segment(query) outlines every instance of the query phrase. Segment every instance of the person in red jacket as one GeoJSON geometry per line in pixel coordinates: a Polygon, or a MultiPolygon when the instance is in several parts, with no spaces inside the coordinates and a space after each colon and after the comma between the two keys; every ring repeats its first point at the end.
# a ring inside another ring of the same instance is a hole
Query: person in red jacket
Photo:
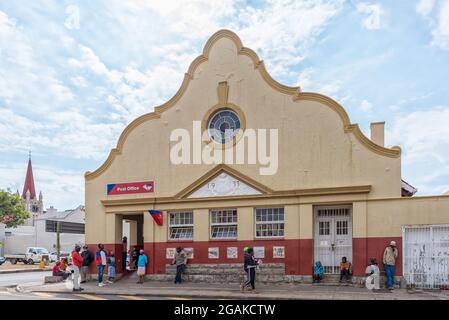
{"type": "Polygon", "coordinates": [[[80,272],[81,266],[82,268],[83,259],[80,254],[81,247],[77,245],[72,253],[73,274],[73,291],[80,291],[84,289],[80,287],[79,282],[80,272]]]}

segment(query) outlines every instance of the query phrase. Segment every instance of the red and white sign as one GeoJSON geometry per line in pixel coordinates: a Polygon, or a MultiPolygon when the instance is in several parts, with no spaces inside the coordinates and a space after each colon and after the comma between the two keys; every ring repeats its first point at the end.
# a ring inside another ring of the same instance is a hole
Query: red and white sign
{"type": "Polygon", "coordinates": [[[144,182],[132,182],[128,183],[108,184],[107,187],[107,195],[133,194],[136,193],[153,193],[154,191],[154,181],[146,181],[144,182]]]}

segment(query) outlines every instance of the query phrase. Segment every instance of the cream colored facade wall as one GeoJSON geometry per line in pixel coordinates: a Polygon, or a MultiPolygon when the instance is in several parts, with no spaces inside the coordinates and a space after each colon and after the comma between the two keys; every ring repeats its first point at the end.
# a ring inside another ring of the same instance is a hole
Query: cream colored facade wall
{"type": "Polygon", "coordinates": [[[369,201],[367,204],[368,217],[367,222],[368,237],[384,237],[393,236],[398,237],[402,236],[402,226],[407,225],[420,225],[443,224],[449,224],[449,196],[442,196],[438,197],[419,197],[408,199],[398,199],[378,201],[369,201]]]}
{"type": "Polygon", "coordinates": [[[253,240],[254,238],[254,208],[252,207],[243,207],[237,209],[238,219],[238,240],[253,240]]]}
{"type": "MultiPolygon", "coordinates": [[[[367,201],[365,205],[357,203],[354,207],[354,236],[397,233],[397,225],[409,220],[405,214],[413,205],[400,202],[372,202],[368,200],[400,197],[401,183],[401,159],[375,153],[359,140],[353,132],[345,132],[345,127],[340,114],[324,102],[305,100],[294,101],[291,96],[272,88],[263,77],[251,58],[243,54],[238,54],[236,44],[227,37],[221,37],[212,46],[207,59],[196,67],[187,88],[174,106],[162,112],[160,118],[144,121],[131,130],[124,141],[121,151],[100,175],[86,181],[86,238],[88,243],[117,241],[117,221],[113,219],[114,213],[140,213],[152,208],[163,210],[176,210],[193,209],[195,216],[195,240],[209,240],[209,208],[223,208],[236,207],[239,211],[239,240],[254,239],[253,207],[259,205],[285,205],[286,238],[309,239],[313,237],[313,204],[338,202],[350,204],[356,201],[367,201]],[[151,198],[173,197],[216,166],[214,165],[173,165],[169,159],[170,149],[173,144],[169,142],[170,133],[176,128],[185,128],[192,134],[192,121],[202,121],[210,109],[218,103],[217,86],[220,81],[227,81],[229,88],[229,102],[238,106],[245,115],[247,128],[260,129],[279,129],[279,162],[277,174],[270,176],[259,175],[259,165],[230,165],[231,168],[275,191],[369,185],[372,190],[367,194],[331,196],[261,199],[256,202],[241,200],[221,200],[214,202],[183,202],[127,205],[114,207],[105,207],[100,201],[110,199],[138,199],[149,198],[148,194],[138,194],[107,197],[106,184],[113,183],[154,180],[155,191],[151,198]],[[377,230],[376,224],[381,226],[390,221],[394,227],[377,230]],[[206,213],[208,219],[197,219],[206,213]]],[[[438,221],[447,205],[424,205],[414,209],[410,221],[438,221]],[[423,211],[428,212],[432,216],[424,219],[423,211]]],[[[167,223],[162,227],[154,227],[151,217],[144,213],[144,241],[166,242],[167,238],[167,223]]],[[[164,222],[168,218],[164,212],[164,222]]]]}
{"type": "Polygon", "coordinates": [[[313,237],[313,205],[311,204],[303,204],[305,205],[300,205],[299,214],[300,219],[299,224],[300,224],[299,239],[312,239],[313,237]]]}
{"type": "Polygon", "coordinates": [[[284,208],[285,231],[285,239],[299,239],[300,237],[300,206],[298,205],[286,205],[284,208]]]}
{"type": "Polygon", "coordinates": [[[210,223],[210,215],[209,210],[205,209],[199,209],[193,211],[194,219],[194,241],[208,241],[210,237],[209,227],[210,223]]]}
{"type": "Polygon", "coordinates": [[[367,237],[367,203],[363,201],[361,202],[357,202],[353,203],[352,210],[352,226],[353,230],[352,233],[354,238],[362,238],[367,237]]]}

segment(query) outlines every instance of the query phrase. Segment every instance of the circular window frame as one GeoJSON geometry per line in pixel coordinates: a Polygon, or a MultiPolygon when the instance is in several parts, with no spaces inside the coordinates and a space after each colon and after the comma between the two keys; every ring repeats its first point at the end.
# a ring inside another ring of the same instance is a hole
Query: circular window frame
{"type": "Polygon", "coordinates": [[[229,103],[225,105],[218,104],[209,109],[203,118],[201,128],[201,132],[206,135],[207,139],[206,143],[208,144],[212,143],[215,148],[227,148],[232,147],[243,137],[243,133],[246,129],[246,119],[244,114],[240,108],[236,105],[229,103]],[[230,111],[234,113],[238,116],[240,123],[240,127],[238,133],[229,141],[223,144],[215,141],[209,134],[209,124],[212,119],[215,115],[222,111],[230,111]]]}

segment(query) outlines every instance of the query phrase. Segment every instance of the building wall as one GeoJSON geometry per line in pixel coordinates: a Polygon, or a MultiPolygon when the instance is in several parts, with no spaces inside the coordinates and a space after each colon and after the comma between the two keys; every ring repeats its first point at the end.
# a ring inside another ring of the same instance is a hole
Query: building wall
{"type": "MultiPolygon", "coordinates": [[[[202,55],[192,63],[179,90],[173,98],[153,112],[136,119],[123,132],[117,144],[103,165],[93,172],[86,173],[85,186],[86,210],[86,239],[89,244],[103,243],[112,247],[119,245],[122,235],[122,216],[140,213],[144,215],[143,235],[145,248],[151,254],[149,272],[165,272],[165,248],[179,245],[196,247],[194,262],[207,263],[207,246],[217,246],[223,251],[228,246],[238,246],[240,251],[244,246],[262,244],[266,245],[268,254],[274,243],[283,243],[286,248],[286,273],[291,274],[310,274],[313,261],[313,206],[327,204],[353,204],[353,247],[357,254],[356,271],[361,273],[369,256],[378,254],[389,240],[395,239],[400,243],[401,225],[430,222],[439,223],[446,220],[443,212],[449,207],[448,201],[437,198],[428,198],[421,200],[401,199],[401,167],[400,150],[396,148],[388,149],[377,145],[365,137],[355,125],[351,124],[348,116],[342,107],[330,98],[317,94],[299,92],[297,88],[287,87],[276,82],[268,74],[256,54],[243,46],[237,36],[227,31],[220,31],[208,41],[202,55]],[[170,160],[170,132],[181,127],[193,134],[192,121],[207,122],[211,110],[220,105],[230,106],[242,114],[242,129],[279,129],[279,166],[275,175],[260,175],[260,165],[228,165],[229,171],[238,172],[248,184],[254,183],[266,191],[259,197],[229,197],[213,199],[189,199],[183,190],[199,187],[196,183],[217,165],[173,165],[170,160]],[[270,241],[254,240],[254,206],[283,206],[285,210],[285,239],[270,241]],[[238,208],[238,241],[209,241],[209,213],[210,208],[238,208]],[[194,241],[186,243],[167,242],[167,211],[193,209],[195,224],[194,241]],[[141,181],[151,180],[155,181],[155,193],[112,196],[106,196],[106,184],[113,183],[141,181]],[[156,226],[146,211],[150,209],[164,210],[164,226],[156,226]],[[218,93],[224,80],[229,91],[224,95],[218,93]],[[344,191],[345,186],[353,189],[344,191]]],[[[268,257],[266,262],[277,262],[268,257]]]]}

